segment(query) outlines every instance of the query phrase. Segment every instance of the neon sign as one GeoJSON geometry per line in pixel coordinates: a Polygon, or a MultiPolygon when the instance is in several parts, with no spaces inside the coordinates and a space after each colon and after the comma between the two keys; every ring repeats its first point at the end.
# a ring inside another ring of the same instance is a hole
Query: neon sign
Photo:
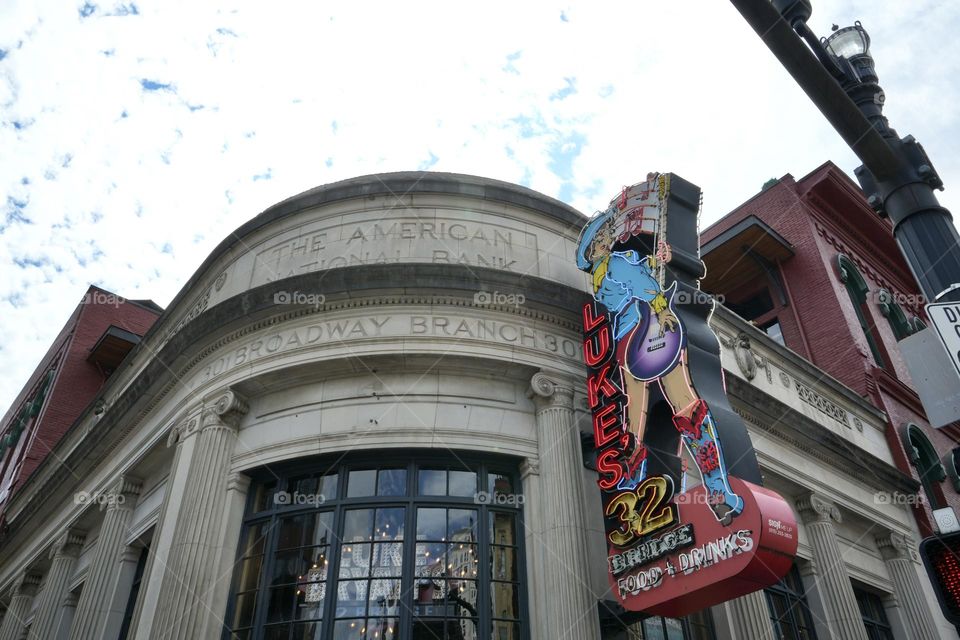
{"type": "Polygon", "coordinates": [[[773,584],[787,572],[797,549],[796,523],[791,509],[780,496],[761,487],[759,467],[745,426],[729,405],[723,384],[718,342],[708,323],[715,302],[698,288],[703,273],[697,230],[700,190],[676,175],[651,173],[645,181],[625,189],[583,227],[577,251],[577,267],[589,274],[594,299],[583,307],[584,357],[588,369],[587,388],[608,547],[608,574],[615,594],[626,609],[671,616],[683,615],[773,584]],[[701,484],[686,490],[685,460],[696,466],[701,484]]]}

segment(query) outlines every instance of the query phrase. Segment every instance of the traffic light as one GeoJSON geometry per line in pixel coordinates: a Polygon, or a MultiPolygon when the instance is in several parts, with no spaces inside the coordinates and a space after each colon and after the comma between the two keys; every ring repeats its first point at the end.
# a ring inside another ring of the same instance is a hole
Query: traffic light
{"type": "Polygon", "coordinates": [[[921,542],[919,550],[930,580],[937,595],[944,616],[951,624],[960,625],[960,531],[942,535],[928,537],[921,542]]]}

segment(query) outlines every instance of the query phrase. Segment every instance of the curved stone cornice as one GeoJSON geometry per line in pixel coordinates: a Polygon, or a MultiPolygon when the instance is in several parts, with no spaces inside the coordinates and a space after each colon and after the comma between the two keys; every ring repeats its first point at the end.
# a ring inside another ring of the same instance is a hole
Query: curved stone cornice
{"type": "Polygon", "coordinates": [[[840,511],[834,503],[825,497],[815,493],[811,492],[797,499],[795,503],[798,513],[805,523],[820,522],[840,524],[842,520],[840,511]]]}
{"type": "Polygon", "coordinates": [[[907,559],[915,562],[918,558],[918,548],[916,543],[911,536],[898,532],[888,531],[888,532],[875,538],[876,543],[884,560],[907,559]]]}
{"type": "Polygon", "coordinates": [[[552,373],[538,372],[531,377],[529,395],[534,401],[539,410],[557,407],[573,410],[574,383],[561,376],[552,373]]]}

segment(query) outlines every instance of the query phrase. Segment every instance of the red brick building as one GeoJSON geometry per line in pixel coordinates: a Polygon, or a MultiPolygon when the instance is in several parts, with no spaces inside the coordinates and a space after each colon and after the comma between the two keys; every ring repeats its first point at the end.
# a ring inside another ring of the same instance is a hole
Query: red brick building
{"type": "Polygon", "coordinates": [[[4,514],[10,498],[37,467],[43,463],[54,446],[96,399],[106,380],[156,320],[162,309],[150,300],[128,300],[92,285],[86,293],[17,397],[0,422],[0,514],[4,514]]]}
{"type": "Polygon", "coordinates": [[[870,401],[888,415],[887,439],[898,467],[922,483],[924,496],[913,508],[923,535],[932,533],[931,509],[949,506],[960,510],[960,482],[953,467],[953,451],[960,443],[960,427],[955,424],[939,430],[929,427],[897,342],[925,325],[922,296],[894,240],[891,224],[869,208],[859,187],[829,161],[798,181],[789,174],[765,184],[763,190],[701,233],[702,254],[708,270],[702,288],[725,297],[725,305],[870,401]]]}

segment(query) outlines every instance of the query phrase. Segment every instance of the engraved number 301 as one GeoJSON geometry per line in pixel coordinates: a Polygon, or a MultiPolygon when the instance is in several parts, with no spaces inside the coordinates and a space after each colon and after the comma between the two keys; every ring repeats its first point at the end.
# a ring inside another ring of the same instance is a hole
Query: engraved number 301
{"type": "Polygon", "coordinates": [[[640,538],[672,524],[677,519],[671,502],[674,491],[672,479],[668,476],[649,477],[633,490],[619,494],[608,505],[606,511],[607,518],[616,514],[622,524],[620,528],[610,533],[608,537],[612,544],[623,547],[640,538]]]}

